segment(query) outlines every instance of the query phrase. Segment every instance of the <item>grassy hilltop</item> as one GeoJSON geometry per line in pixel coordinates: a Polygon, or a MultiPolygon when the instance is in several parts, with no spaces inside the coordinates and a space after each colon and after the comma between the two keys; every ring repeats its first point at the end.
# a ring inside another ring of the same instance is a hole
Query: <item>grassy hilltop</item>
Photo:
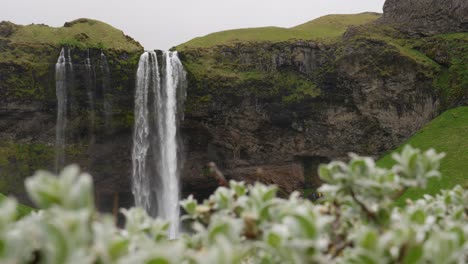
{"type": "Polygon", "coordinates": [[[11,44],[24,44],[28,43],[41,44],[57,45],[61,46],[66,45],[83,46],[112,49],[131,51],[136,51],[141,50],[140,44],[119,30],[103,22],[91,19],[82,18],[69,22],[65,23],[63,27],[52,27],[42,24],[18,25],[8,22],[2,22],[1,27],[10,28],[10,34],[5,34],[1,37],[11,40],[11,44]]]}
{"type": "Polygon", "coordinates": [[[327,15],[297,26],[292,28],[268,27],[237,29],[218,32],[207,35],[202,37],[198,37],[191,40],[178,46],[177,49],[182,50],[186,48],[206,48],[217,45],[225,45],[240,42],[262,42],[266,41],[273,42],[278,42],[292,40],[296,39],[330,41],[336,40],[341,37],[349,26],[357,26],[369,23],[378,19],[381,15],[377,13],[360,13],[362,14],[331,15],[327,15]]]}

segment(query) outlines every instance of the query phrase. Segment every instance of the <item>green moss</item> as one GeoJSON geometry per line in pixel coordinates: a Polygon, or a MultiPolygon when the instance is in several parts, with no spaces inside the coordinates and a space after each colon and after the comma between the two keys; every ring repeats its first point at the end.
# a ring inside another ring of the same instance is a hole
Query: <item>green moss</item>
{"type": "Polygon", "coordinates": [[[54,150],[52,146],[47,145],[40,143],[34,143],[30,144],[24,143],[15,143],[11,141],[4,141],[0,143],[0,166],[6,167],[12,164],[16,167],[18,173],[26,177],[32,175],[36,169],[50,167],[49,161],[53,160],[54,154],[54,150]]]}
{"type": "MultiPolygon", "coordinates": [[[[420,72],[434,80],[433,84],[440,96],[444,110],[456,104],[461,99],[468,96],[468,33],[447,34],[424,38],[413,38],[409,39],[391,27],[379,25],[365,25],[359,29],[355,35],[345,40],[344,43],[362,42],[363,40],[376,41],[382,41],[399,53],[399,55],[408,59],[420,66],[420,72]]],[[[379,75],[383,77],[388,76],[392,74],[386,69],[381,68],[380,64],[375,65],[378,70],[379,75]]]]}
{"type": "Polygon", "coordinates": [[[125,70],[113,68],[115,75],[123,76],[127,79],[116,79],[115,82],[125,82],[128,78],[129,70],[133,76],[135,63],[134,54],[140,54],[143,50],[140,44],[113,27],[98,21],[87,19],[81,19],[67,23],[64,27],[55,28],[42,25],[33,25],[23,26],[5,23],[1,25],[12,27],[11,33],[6,37],[0,37],[0,75],[5,78],[0,84],[0,90],[5,91],[8,100],[49,101],[54,101],[55,97],[53,78],[54,67],[61,47],[65,46],[75,50],[72,53],[73,61],[84,61],[78,54],[87,49],[104,50],[110,62],[115,59],[115,63],[125,70]],[[128,55],[120,57],[124,52],[128,55]]]}
{"type": "Polygon", "coordinates": [[[201,108],[205,108],[209,106],[211,104],[212,100],[212,95],[210,94],[206,94],[208,95],[197,96],[188,100],[185,106],[185,112],[188,113],[192,113],[196,111],[197,109],[201,108]]]}
{"type": "Polygon", "coordinates": [[[280,94],[284,94],[282,97],[282,102],[285,104],[290,104],[299,103],[305,100],[314,98],[320,95],[320,90],[315,83],[302,76],[296,74],[290,73],[282,73],[272,76],[274,82],[273,86],[276,91],[280,94]]]}
{"type": "Polygon", "coordinates": [[[18,143],[10,141],[2,141],[0,144],[0,193],[12,194],[25,193],[23,183],[26,178],[34,174],[37,169],[51,169],[53,165],[55,152],[53,147],[42,143],[18,143]]]}
{"type": "Polygon", "coordinates": [[[379,25],[370,24],[359,27],[355,35],[345,40],[347,42],[359,41],[360,40],[378,41],[382,42],[398,51],[400,55],[409,59],[424,67],[432,69],[438,69],[440,66],[433,60],[424,53],[417,48],[421,45],[421,39],[409,39],[405,36],[395,29],[389,26],[383,25],[379,25]]]}
{"type": "Polygon", "coordinates": [[[391,153],[401,151],[404,145],[409,144],[414,147],[424,150],[432,148],[439,152],[446,152],[446,157],[442,160],[440,170],[443,177],[439,180],[430,180],[426,189],[410,189],[403,195],[399,201],[400,205],[404,203],[405,199],[409,198],[414,200],[420,198],[425,194],[433,194],[437,193],[442,189],[446,189],[451,188],[458,184],[468,188],[468,172],[467,168],[468,160],[468,126],[468,107],[459,107],[454,109],[447,111],[442,114],[418,132],[407,141],[394,151],[386,155],[378,161],[378,165],[389,168],[395,163],[391,158],[391,153]]]}
{"type": "Polygon", "coordinates": [[[238,29],[213,33],[203,37],[199,37],[177,46],[178,50],[197,48],[205,48],[217,45],[227,45],[235,43],[262,42],[268,41],[271,42],[279,42],[291,40],[311,40],[327,42],[334,41],[340,38],[349,26],[356,26],[372,22],[379,18],[381,14],[373,13],[360,13],[362,14],[344,15],[327,15],[298,26],[291,28],[269,27],[238,29]]]}
{"type": "Polygon", "coordinates": [[[251,95],[257,98],[269,98],[286,105],[291,104],[299,103],[309,99],[314,98],[320,95],[320,90],[314,82],[306,76],[302,74],[289,69],[285,69],[277,71],[263,71],[255,68],[255,65],[246,65],[236,64],[229,62],[216,62],[216,60],[208,55],[207,57],[201,56],[194,61],[189,61],[185,63],[186,70],[189,72],[190,88],[191,96],[187,98],[186,113],[190,113],[209,106],[213,97],[232,95],[245,97],[251,95]]]}
{"type": "Polygon", "coordinates": [[[87,144],[67,144],[65,148],[66,161],[67,160],[73,161],[76,160],[85,153],[88,146],[87,144]]]}
{"type": "MultiPolygon", "coordinates": [[[[272,58],[289,45],[289,43],[281,43],[274,47],[254,44],[243,46],[241,50],[218,48],[193,50],[181,53],[183,62],[187,71],[190,84],[190,94],[186,106],[186,112],[189,113],[209,106],[213,97],[221,97],[229,95],[245,97],[250,96],[272,100],[286,105],[302,102],[320,95],[320,90],[313,79],[309,76],[298,71],[293,67],[273,68],[272,58]]],[[[290,57],[295,56],[291,51],[283,56],[290,57]]]]}
{"type": "Polygon", "coordinates": [[[46,83],[40,81],[48,78],[49,72],[49,66],[45,64],[39,64],[34,67],[29,64],[17,65],[19,64],[2,64],[0,61],[0,74],[5,77],[0,85],[0,87],[5,87],[6,98],[10,100],[18,99],[22,99],[43,100],[49,96],[54,96],[53,92],[48,91],[46,83]]]}
{"type": "Polygon", "coordinates": [[[423,45],[424,50],[431,56],[436,56],[441,53],[445,54],[446,60],[444,66],[434,80],[434,86],[438,89],[442,96],[442,103],[444,107],[449,107],[449,106],[457,103],[463,97],[468,97],[468,33],[459,33],[455,34],[450,34],[435,36],[425,41],[423,45]]]}
{"type": "Polygon", "coordinates": [[[435,62],[423,53],[415,49],[413,44],[403,41],[399,41],[397,40],[393,41],[387,40],[387,42],[397,48],[402,55],[413,60],[419,64],[425,66],[429,68],[438,69],[440,66],[435,62]]]}

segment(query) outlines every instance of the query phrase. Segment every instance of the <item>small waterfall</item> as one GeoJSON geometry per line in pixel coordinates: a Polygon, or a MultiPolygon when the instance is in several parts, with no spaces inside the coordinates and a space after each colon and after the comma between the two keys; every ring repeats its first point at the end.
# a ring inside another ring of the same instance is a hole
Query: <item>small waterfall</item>
{"type": "Polygon", "coordinates": [[[134,118],[135,120],[133,142],[132,159],[133,171],[132,175],[133,183],[132,191],[134,195],[136,205],[145,208],[151,216],[155,216],[156,212],[156,208],[152,207],[151,203],[153,199],[152,189],[153,185],[151,179],[147,176],[150,172],[147,166],[147,157],[148,149],[150,146],[149,139],[148,92],[150,85],[159,86],[159,78],[156,77],[157,67],[153,70],[152,68],[157,66],[157,62],[150,61],[157,58],[154,53],[145,52],[140,58],[136,79],[135,106],[134,118]]]}
{"type": "Polygon", "coordinates": [[[169,237],[173,238],[177,237],[179,226],[179,200],[180,196],[179,183],[179,168],[181,164],[178,147],[178,135],[177,131],[178,121],[182,116],[181,107],[185,98],[186,74],[176,52],[164,52],[161,73],[161,76],[156,53],[154,52],[145,52],[140,58],[137,74],[137,79],[135,101],[135,122],[132,157],[133,165],[133,191],[136,205],[146,209],[150,215],[160,217],[170,221],[169,237]]]}
{"type": "Polygon", "coordinates": [[[95,127],[95,115],[94,88],[94,84],[93,80],[95,79],[94,72],[91,61],[89,52],[89,48],[87,51],[87,57],[85,60],[85,82],[87,93],[89,108],[89,117],[90,133],[93,134],[93,131],[95,127]]]}
{"type": "Polygon", "coordinates": [[[73,67],[71,54],[71,50],[69,48],[67,51],[67,56],[68,60],[67,63],[71,71],[73,71],[73,67]]]}
{"type": "Polygon", "coordinates": [[[56,138],[55,147],[56,152],[55,155],[55,169],[57,172],[64,166],[65,158],[65,132],[66,126],[67,104],[67,65],[70,72],[72,73],[73,69],[72,63],[71,61],[70,50],[68,50],[68,61],[65,55],[65,50],[66,49],[62,48],[61,52],[56,64],[55,69],[56,86],[57,106],[56,138]]]}
{"type": "Polygon", "coordinates": [[[107,132],[110,133],[112,116],[112,108],[110,92],[110,71],[108,63],[107,58],[103,52],[101,50],[100,70],[101,68],[102,82],[103,103],[104,115],[104,128],[105,126],[107,132]]]}

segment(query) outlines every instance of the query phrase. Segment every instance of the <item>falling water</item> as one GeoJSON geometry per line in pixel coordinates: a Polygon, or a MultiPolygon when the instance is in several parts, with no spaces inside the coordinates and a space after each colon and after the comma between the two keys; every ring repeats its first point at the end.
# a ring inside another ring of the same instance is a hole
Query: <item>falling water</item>
{"type": "Polygon", "coordinates": [[[89,112],[90,122],[90,130],[92,134],[92,132],[95,126],[95,112],[94,91],[94,82],[93,84],[94,76],[93,72],[94,73],[89,53],[89,50],[87,50],[87,57],[85,60],[85,81],[87,93],[89,108],[90,114],[89,112]]]}
{"type": "Polygon", "coordinates": [[[156,209],[151,206],[152,198],[152,185],[148,176],[149,170],[147,167],[147,154],[150,146],[149,139],[148,94],[149,86],[154,85],[159,85],[159,78],[155,79],[157,75],[153,74],[152,67],[157,67],[157,63],[153,62],[149,59],[153,59],[153,53],[146,52],[141,55],[138,67],[136,79],[135,109],[134,116],[135,119],[132,156],[133,168],[133,186],[132,191],[134,195],[136,205],[145,208],[149,214],[154,216],[156,213],[156,209]]]}
{"type": "Polygon", "coordinates": [[[165,52],[165,68],[164,81],[162,87],[159,91],[159,95],[155,96],[158,101],[159,112],[157,112],[159,125],[158,130],[160,146],[159,147],[160,159],[159,174],[162,178],[161,179],[162,186],[159,186],[157,194],[158,200],[159,215],[171,222],[170,234],[173,238],[177,234],[179,221],[179,177],[177,151],[177,89],[181,83],[181,80],[185,82],[185,72],[180,61],[175,52],[165,52]]]}
{"type": "Polygon", "coordinates": [[[108,63],[107,58],[103,52],[101,52],[100,69],[101,69],[102,79],[102,91],[104,98],[103,102],[104,116],[104,125],[106,129],[106,130],[109,134],[111,131],[112,108],[112,107],[110,95],[110,71],[108,63]]]}
{"type": "Polygon", "coordinates": [[[179,176],[180,158],[178,154],[177,126],[179,117],[181,117],[179,110],[184,98],[178,95],[185,95],[185,72],[176,52],[164,52],[161,77],[156,52],[145,52],[140,58],[139,67],[137,73],[137,83],[135,101],[135,127],[133,153],[133,190],[136,204],[143,207],[153,216],[161,217],[171,222],[169,237],[176,238],[179,227],[179,176]]]}
{"type": "Polygon", "coordinates": [[[67,64],[69,67],[71,71],[73,71],[73,67],[71,55],[71,51],[70,49],[66,50],[68,51],[67,53],[67,57],[68,61],[67,59],[67,64]]]}
{"type": "Polygon", "coordinates": [[[57,171],[61,169],[64,165],[65,147],[65,131],[66,125],[67,103],[67,64],[72,71],[70,52],[68,49],[68,62],[65,56],[65,51],[63,47],[55,67],[56,81],[57,110],[56,135],[56,140],[55,147],[56,151],[55,170],[57,171]]]}

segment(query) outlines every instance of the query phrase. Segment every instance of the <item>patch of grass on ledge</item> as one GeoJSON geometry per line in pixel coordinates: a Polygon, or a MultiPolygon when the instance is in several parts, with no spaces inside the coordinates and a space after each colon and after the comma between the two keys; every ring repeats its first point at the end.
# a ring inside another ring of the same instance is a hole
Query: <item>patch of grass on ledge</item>
{"type": "MultiPolygon", "coordinates": [[[[410,189],[398,200],[399,204],[403,204],[406,199],[416,199],[420,198],[425,194],[436,194],[442,189],[448,189],[453,187],[458,184],[465,188],[468,188],[468,107],[464,106],[446,111],[414,135],[404,144],[394,151],[399,152],[407,144],[420,149],[425,150],[432,148],[439,152],[446,152],[446,157],[442,160],[440,170],[443,177],[439,180],[434,179],[428,182],[427,189],[410,189]]],[[[386,155],[376,163],[380,166],[390,168],[394,163],[390,156],[393,152],[386,155]]]]}
{"type": "Polygon", "coordinates": [[[360,13],[362,14],[340,15],[327,15],[297,26],[292,28],[270,27],[250,28],[229,30],[214,33],[201,37],[196,38],[182,44],[177,47],[178,51],[188,48],[205,48],[218,45],[227,45],[236,43],[251,42],[279,42],[291,40],[315,40],[327,42],[339,39],[349,26],[356,26],[369,23],[377,19],[382,15],[375,13],[360,13]]]}

